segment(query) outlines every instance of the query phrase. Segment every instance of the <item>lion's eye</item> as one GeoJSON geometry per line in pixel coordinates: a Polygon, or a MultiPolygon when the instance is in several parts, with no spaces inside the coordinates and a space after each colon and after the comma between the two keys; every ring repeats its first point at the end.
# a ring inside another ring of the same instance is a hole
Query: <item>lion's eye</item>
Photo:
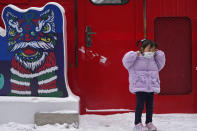
{"type": "Polygon", "coordinates": [[[44,26],[43,31],[45,33],[49,33],[51,31],[51,27],[49,23],[48,23],[44,26]]]}

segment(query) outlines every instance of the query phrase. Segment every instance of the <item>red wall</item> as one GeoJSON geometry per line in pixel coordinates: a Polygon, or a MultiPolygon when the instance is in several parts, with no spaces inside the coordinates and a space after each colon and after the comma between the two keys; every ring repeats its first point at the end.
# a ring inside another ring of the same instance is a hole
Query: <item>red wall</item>
{"type": "MultiPolygon", "coordinates": [[[[122,65],[121,60],[122,56],[129,50],[136,50],[135,41],[143,38],[143,5],[142,0],[132,0],[127,4],[120,6],[115,5],[101,6],[94,5],[87,0],[78,0],[78,37],[79,39],[78,48],[85,47],[85,55],[78,50],[79,60],[79,65],[77,68],[75,61],[75,29],[74,25],[75,21],[74,12],[74,0],[54,0],[65,8],[67,21],[68,55],[68,81],[71,89],[75,94],[80,96],[81,99],[80,104],[81,112],[82,114],[87,113],[86,110],[87,107],[94,110],[99,109],[117,109],[124,108],[134,110],[135,106],[135,96],[129,93],[128,86],[128,74],[122,65]],[[91,25],[93,31],[98,33],[92,38],[95,45],[88,49],[85,44],[85,29],[86,25],[91,25]],[[99,65],[98,62],[100,56],[93,60],[90,57],[88,53],[91,51],[107,56],[109,62],[104,65],[99,65]],[[94,74],[96,78],[93,78],[94,74]]],[[[195,80],[197,76],[196,72],[197,58],[196,48],[197,40],[197,8],[196,10],[197,0],[147,0],[147,37],[151,39],[155,40],[155,26],[154,22],[157,17],[187,17],[191,19],[192,27],[192,57],[191,61],[192,89],[191,93],[181,94],[155,95],[155,113],[197,113],[197,84],[195,80]]],[[[13,0],[1,2],[0,7],[0,11],[2,11],[3,7],[11,3],[22,8],[27,8],[33,6],[41,7],[46,4],[49,0],[40,0],[39,2],[32,0],[25,0],[21,1],[13,0]]],[[[166,46],[161,46],[167,55],[169,50],[164,48],[166,46]]],[[[161,72],[161,79],[168,74],[161,72]]],[[[167,59],[168,64],[173,63],[173,59],[169,60],[167,59]]],[[[2,20],[0,20],[0,25],[3,26],[2,20]]],[[[184,54],[180,54],[180,58],[185,55],[184,54]]],[[[176,78],[177,83],[180,81],[176,78]]],[[[161,83],[161,88],[163,87],[161,83]]]]}

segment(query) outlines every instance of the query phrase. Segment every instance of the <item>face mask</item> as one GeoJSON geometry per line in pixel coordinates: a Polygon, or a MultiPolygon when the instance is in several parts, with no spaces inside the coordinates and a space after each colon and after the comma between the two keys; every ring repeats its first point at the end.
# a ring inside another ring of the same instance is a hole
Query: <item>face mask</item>
{"type": "Polygon", "coordinates": [[[152,58],[154,56],[154,52],[144,52],[144,57],[147,58],[152,58]]]}

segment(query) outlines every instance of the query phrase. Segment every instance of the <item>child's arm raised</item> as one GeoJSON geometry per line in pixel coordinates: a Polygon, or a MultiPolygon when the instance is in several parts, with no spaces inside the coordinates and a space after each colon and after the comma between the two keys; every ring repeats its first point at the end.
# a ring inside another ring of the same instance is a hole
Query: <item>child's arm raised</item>
{"type": "Polygon", "coordinates": [[[124,56],[122,60],[124,66],[127,70],[130,69],[137,57],[138,55],[139,57],[139,52],[132,51],[128,51],[130,52],[127,52],[124,56]]]}
{"type": "Polygon", "coordinates": [[[162,68],[163,69],[164,66],[166,61],[164,52],[160,50],[157,50],[155,53],[155,57],[154,55],[155,59],[155,60],[157,64],[159,72],[162,68]]]}

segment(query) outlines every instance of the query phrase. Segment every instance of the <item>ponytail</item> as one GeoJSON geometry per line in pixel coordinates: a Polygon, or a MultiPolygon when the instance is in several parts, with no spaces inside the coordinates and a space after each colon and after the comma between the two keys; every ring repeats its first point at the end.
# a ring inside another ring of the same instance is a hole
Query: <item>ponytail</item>
{"type": "Polygon", "coordinates": [[[147,39],[143,38],[145,39],[139,40],[137,41],[136,44],[139,49],[140,53],[142,53],[142,50],[141,49],[143,42],[147,39]],[[140,46],[139,47],[139,45],[140,45],[140,46]]]}
{"type": "Polygon", "coordinates": [[[138,40],[136,43],[137,47],[139,47],[139,45],[141,42],[141,40],[138,40]]]}
{"type": "Polygon", "coordinates": [[[147,39],[143,38],[145,39],[139,40],[136,42],[137,47],[139,47],[139,44],[143,45],[141,44],[147,39]]]}

